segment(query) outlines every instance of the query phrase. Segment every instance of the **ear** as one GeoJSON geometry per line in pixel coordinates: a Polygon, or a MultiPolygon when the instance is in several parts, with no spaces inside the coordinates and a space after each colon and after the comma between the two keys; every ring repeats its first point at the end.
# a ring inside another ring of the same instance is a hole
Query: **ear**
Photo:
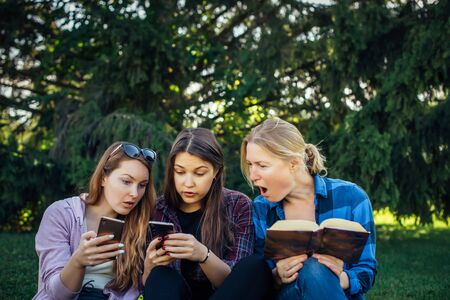
{"type": "Polygon", "coordinates": [[[103,176],[101,184],[101,185],[103,188],[106,183],[106,176],[103,176]]]}
{"type": "Polygon", "coordinates": [[[299,157],[295,157],[290,160],[290,170],[293,171],[297,169],[300,165],[300,161],[299,157]]]}

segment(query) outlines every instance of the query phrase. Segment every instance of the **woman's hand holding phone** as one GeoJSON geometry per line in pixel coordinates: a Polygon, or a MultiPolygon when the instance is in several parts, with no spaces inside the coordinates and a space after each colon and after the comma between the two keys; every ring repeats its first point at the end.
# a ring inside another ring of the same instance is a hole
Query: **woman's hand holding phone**
{"type": "Polygon", "coordinates": [[[163,238],[161,237],[157,237],[150,242],[147,248],[146,252],[146,256],[144,262],[144,270],[142,278],[143,284],[144,286],[146,281],[152,269],[156,266],[164,266],[168,265],[176,259],[167,255],[167,251],[157,246],[162,242],[163,238]]]}
{"type": "Polygon", "coordinates": [[[108,244],[100,245],[109,241],[115,237],[108,235],[97,237],[97,234],[93,231],[89,231],[81,235],[80,243],[79,246],[72,256],[76,263],[79,268],[83,268],[87,266],[92,266],[100,264],[108,261],[120,254],[124,253],[123,244],[119,243],[108,244]]]}
{"type": "Polygon", "coordinates": [[[162,249],[169,252],[170,257],[181,259],[185,259],[193,261],[199,262],[204,260],[208,253],[208,248],[196,239],[193,235],[189,234],[181,233],[176,233],[172,234],[169,234],[165,240],[164,240],[162,249]]]}

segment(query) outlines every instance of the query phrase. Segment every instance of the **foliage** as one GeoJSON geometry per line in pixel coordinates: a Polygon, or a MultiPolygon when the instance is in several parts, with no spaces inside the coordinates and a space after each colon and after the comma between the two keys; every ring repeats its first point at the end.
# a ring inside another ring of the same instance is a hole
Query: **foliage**
{"type": "MultiPolygon", "coordinates": [[[[156,149],[160,157],[153,170],[160,191],[165,157],[175,134],[185,126],[201,126],[210,128],[217,134],[226,154],[228,187],[251,193],[239,170],[239,146],[243,136],[256,124],[269,117],[279,116],[297,125],[311,143],[319,143],[328,159],[329,175],[356,182],[366,190],[376,208],[390,207],[399,217],[415,215],[422,224],[430,222],[433,213],[444,219],[450,214],[450,179],[448,103],[450,40],[449,1],[345,0],[328,5],[315,4],[308,1],[149,1],[135,0],[113,1],[61,1],[5,0],[0,3],[0,110],[2,118],[2,147],[41,152],[43,165],[49,161],[64,174],[62,186],[68,194],[84,190],[97,158],[110,143],[117,140],[126,140],[156,149]],[[9,133],[18,136],[16,144],[8,142],[9,133]]],[[[8,173],[12,165],[1,166],[1,172],[8,173]]]]}
{"type": "Polygon", "coordinates": [[[29,231],[33,228],[37,228],[44,208],[50,204],[57,197],[64,195],[67,186],[59,168],[48,157],[48,151],[38,151],[34,149],[24,148],[21,152],[17,151],[17,145],[14,139],[10,137],[8,145],[0,144],[0,159],[2,162],[2,168],[0,168],[0,200],[2,204],[0,207],[0,228],[4,231],[29,231]]]}

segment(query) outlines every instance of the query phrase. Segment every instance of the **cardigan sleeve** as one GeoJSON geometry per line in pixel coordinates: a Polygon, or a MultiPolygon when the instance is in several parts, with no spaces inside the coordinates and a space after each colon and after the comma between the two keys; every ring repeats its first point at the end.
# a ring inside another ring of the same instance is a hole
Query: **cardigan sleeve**
{"type": "Polygon", "coordinates": [[[60,202],[56,202],[47,208],[44,214],[38,231],[35,238],[36,251],[39,259],[39,271],[40,281],[43,285],[46,292],[51,299],[75,299],[79,292],[73,292],[66,288],[60,278],[60,273],[71,257],[70,238],[71,231],[70,228],[70,216],[66,209],[62,206],[60,202]]]}

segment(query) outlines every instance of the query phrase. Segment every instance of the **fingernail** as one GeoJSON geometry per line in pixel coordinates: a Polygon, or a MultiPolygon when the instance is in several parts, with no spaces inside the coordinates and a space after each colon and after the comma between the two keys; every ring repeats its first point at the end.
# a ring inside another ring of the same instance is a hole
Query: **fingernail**
{"type": "Polygon", "coordinates": [[[162,237],[160,237],[156,238],[160,241],[162,241],[162,237]]]}
{"type": "Polygon", "coordinates": [[[124,246],[124,244],[123,243],[119,243],[118,246],[119,248],[123,248],[124,246]]]}
{"type": "Polygon", "coordinates": [[[123,249],[121,249],[117,251],[119,252],[117,253],[121,254],[125,253],[125,250],[123,249]]]}
{"type": "Polygon", "coordinates": [[[108,236],[110,238],[108,239],[113,239],[114,237],[114,235],[112,234],[108,236]]]}
{"type": "Polygon", "coordinates": [[[163,247],[162,245],[162,249],[165,250],[166,250],[164,245],[163,247]]]}

